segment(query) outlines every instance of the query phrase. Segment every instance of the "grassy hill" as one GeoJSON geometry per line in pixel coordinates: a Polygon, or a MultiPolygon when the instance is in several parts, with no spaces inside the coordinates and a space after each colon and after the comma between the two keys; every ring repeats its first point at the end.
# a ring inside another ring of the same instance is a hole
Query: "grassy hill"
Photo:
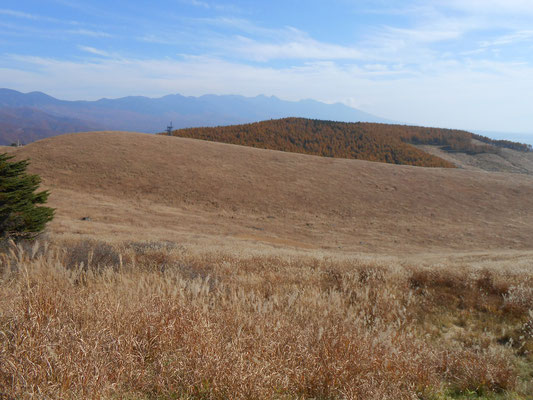
{"type": "Polygon", "coordinates": [[[533,391],[533,275],[533,176],[446,168],[427,168],[306,155],[183,138],[120,132],[98,132],[63,135],[7,150],[18,158],[31,158],[30,172],[40,174],[51,193],[49,205],[58,209],[44,242],[16,247],[6,243],[0,257],[0,399],[39,398],[66,399],[96,398],[107,399],[370,399],[528,399],[533,391]]]}
{"type": "Polygon", "coordinates": [[[385,132],[369,129],[379,124],[347,123],[296,118],[278,119],[249,124],[218,127],[212,128],[194,128],[175,130],[173,136],[192,138],[276,150],[338,158],[358,159],[398,164],[431,167],[455,168],[453,164],[423,151],[403,142],[399,136],[385,132]]]}
{"type": "Polygon", "coordinates": [[[43,140],[13,150],[18,157],[31,159],[31,170],[41,175],[45,184],[52,190],[51,202],[58,210],[58,217],[53,226],[61,232],[97,233],[114,237],[132,238],[140,228],[148,236],[191,241],[193,232],[215,241],[223,237],[226,244],[246,240],[274,245],[291,242],[295,247],[394,252],[434,248],[482,249],[487,248],[530,248],[533,241],[533,179],[519,174],[495,174],[457,169],[421,168],[355,160],[320,157],[189,139],[133,133],[101,132],[65,135],[43,140]],[[78,219],[89,215],[93,221],[87,224],[78,219]]]}
{"type": "Polygon", "coordinates": [[[443,146],[447,151],[465,152],[470,154],[485,153],[498,153],[501,146],[520,151],[530,151],[530,146],[508,141],[496,141],[464,131],[399,125],[368,123],[348,123],[297,118],[286,118],[241,125],[226,126],[211,128],[192,128],[173,131],[174,136],[200,139],[277,150],[338,158],[358,159],[406,165],[453,168],[455,164],[413,146],[422,144],[443,146]]]}

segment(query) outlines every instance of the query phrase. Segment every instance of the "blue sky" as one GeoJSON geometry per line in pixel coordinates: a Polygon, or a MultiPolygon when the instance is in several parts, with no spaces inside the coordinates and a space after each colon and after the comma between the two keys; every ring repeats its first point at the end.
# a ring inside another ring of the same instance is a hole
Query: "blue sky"
{"type": "Polygon", "coordinates": [[[523,132],[533,141],[533,0],[407,0],[251,1],[167,0],[157,1],[3,0],[0,4],[0,86],[27,92],[37,90],[65,99],[92,99],[133,95],[159,96],[172,93],[188,95],[216,94],[271,95],[290,100],[309,98],[327,102],[340,102],[389,119],[416,124],[502,132],[523,132]]]}

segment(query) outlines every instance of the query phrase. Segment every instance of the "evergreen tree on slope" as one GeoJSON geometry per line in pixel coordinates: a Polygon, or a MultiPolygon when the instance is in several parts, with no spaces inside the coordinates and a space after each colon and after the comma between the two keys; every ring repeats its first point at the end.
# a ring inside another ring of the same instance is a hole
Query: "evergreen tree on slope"
{"type": "Polygon", "coordinates": [[[49,195],[48,191],[35,192],[38,188],[41,181],[39,175],[31,175],[26,173],[26,169],[29,163],[29,160],[15,161],[10,161],[13,157],[6,154],[0,154],[0,238],[4,239],[11,238],[15,240],[24,239],[31,239],[38,235],[44,228],[47,222],[51,221],[54,215],[54,209],[38,205],[46,203],[47,199],[49,195]]]}

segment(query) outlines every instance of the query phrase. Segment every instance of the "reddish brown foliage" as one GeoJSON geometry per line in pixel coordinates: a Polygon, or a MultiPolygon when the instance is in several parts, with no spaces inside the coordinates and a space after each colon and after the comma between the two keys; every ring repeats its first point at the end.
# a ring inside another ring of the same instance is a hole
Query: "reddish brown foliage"
{"type": "Polygon", "coordinates": [[[286,118],[249,124],[209,128],[192,128],[173,131],[174,136],[184,137],[284,151],[339,158],[359,159],[397,164],[453,168],[453,164],[416,148],[411,144],[426,144],[443,146],[446,150],[464,152],[472,154],[487,152],[498,153],[500,147],[508,147],[517,150],[527,151],[527,145],[505,141],[496,141],[464,131],[446,129],[370,123],[347,123],[296,118],[286,118]],[[477,144],[471,139],[475,139],[488,144],[477,144]]]}
{"type": "Polygon", "coordinates": [[[347,123],[313,120],[298,118],[287,118],[285,119],[266,121],[250,124],[211,128],[193,128],[174,131],[173,136],[193,138],[254,147],[338,158],[358,159],[398,164],[432,167],[454,168],[453,164],[435,156],[429,154],[403,141],[403,137],[395,126],[390,125],[359,123],[347,123]]]}

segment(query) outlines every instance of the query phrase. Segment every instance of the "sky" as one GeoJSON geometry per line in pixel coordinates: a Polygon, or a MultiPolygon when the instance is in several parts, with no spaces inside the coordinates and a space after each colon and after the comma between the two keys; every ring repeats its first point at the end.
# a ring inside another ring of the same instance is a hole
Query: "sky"
{"type": "Polygon", "coordinates": [[[67,100],[113,98],[134,95],[154,97],[177,93],[190,96],[209,94],[271,95],[288,100],[313,99],[330,103],[340,102],[390,120],[420,125],[514,133],[533,143],[533,0],[330,0],[326,1],[162,0],[157,1],[125,0],[1,0],[0,5],[0,86],[25,92],[40,91],[67,100]]]}

